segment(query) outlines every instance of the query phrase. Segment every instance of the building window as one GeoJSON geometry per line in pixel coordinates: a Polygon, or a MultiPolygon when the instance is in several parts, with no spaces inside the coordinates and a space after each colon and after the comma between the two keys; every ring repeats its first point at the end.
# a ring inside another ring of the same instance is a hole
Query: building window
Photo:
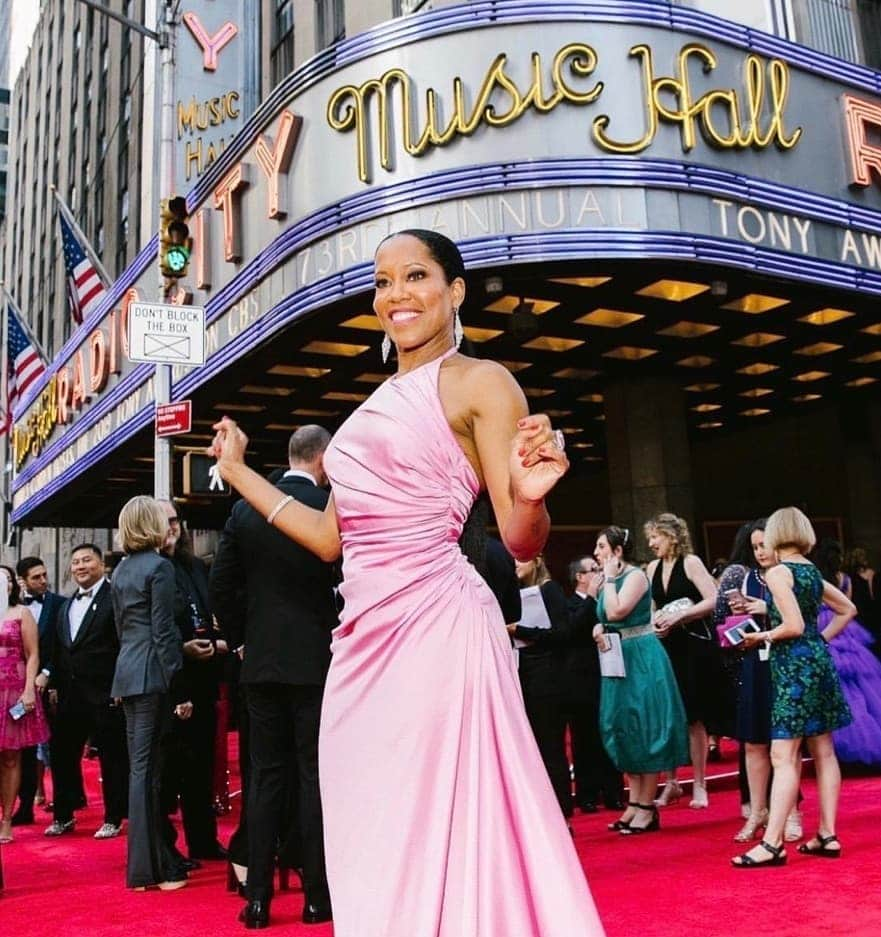
{"type": "Polygon", "coordinates": [[[803,4],[793,5],[797,41],[817,50],[851,62],[859,61],[859,54],[852,0],[805,0],[803,4]]]}
{"type": "Polygon", "coordinates": [[[316,0],[316,44],[319,51],[345,38],[345,27],[344,0],[316,0]]]}
{"type": "Polygon", "coordinates": [[[881,70],[881,0],[856,0],[858,20],[863,47],[863,60],[866,65],[876,70],[881,70]]]}
{"type": "Polygon", "coordinates": [[[271,79],[273,87],[285,78],[294,69],[294,19],[293,0],[275,0],[275,16],[273,26],[273,42],[271,54],[271,79]]]}

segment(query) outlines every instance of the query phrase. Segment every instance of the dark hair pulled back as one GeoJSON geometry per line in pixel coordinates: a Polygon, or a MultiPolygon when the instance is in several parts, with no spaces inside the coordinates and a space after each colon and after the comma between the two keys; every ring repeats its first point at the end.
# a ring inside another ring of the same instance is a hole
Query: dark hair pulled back
{"type": "Polygon", "coordinates": [[[424,229],[412,228],[393,232],[388,235],[380,242],[380,246],[391,239],[400,236],[410,236],[416,238],[424,244],[433,258],[443,270],[447,284],[451,283],[458,278],[464,279],[466,274],[463,258],[456,244],[449,238],[435,231],[424,229]]]}

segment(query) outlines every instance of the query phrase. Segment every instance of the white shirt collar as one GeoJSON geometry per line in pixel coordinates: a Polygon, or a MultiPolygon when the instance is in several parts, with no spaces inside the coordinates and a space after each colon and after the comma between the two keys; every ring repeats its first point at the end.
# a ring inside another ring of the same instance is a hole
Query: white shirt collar
{"type": "Polygon", "coordinates": [[[302,470],[290,469],[285,472],[283,477],[287,478],[290,477],[301,477],[307,479],[314,485],[318,487],[316,479],[311,473],[302,470]]]}

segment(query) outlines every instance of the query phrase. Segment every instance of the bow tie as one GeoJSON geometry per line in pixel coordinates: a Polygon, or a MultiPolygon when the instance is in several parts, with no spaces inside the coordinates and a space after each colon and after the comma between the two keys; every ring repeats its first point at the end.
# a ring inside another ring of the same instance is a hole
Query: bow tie
{"type": "Polygon", "coordinates": [[[74,597],[77,600],[85,598],[91,598],[93,594],[93,588],[88,590],[78,590],[74,597]]]}
{"type": "Polygon", "coordinates": [[[22,604],[26,605],[30,605],[35,602],[41,602],[41,599],[35,596],[25,595],[21,599],[22,604]]]}

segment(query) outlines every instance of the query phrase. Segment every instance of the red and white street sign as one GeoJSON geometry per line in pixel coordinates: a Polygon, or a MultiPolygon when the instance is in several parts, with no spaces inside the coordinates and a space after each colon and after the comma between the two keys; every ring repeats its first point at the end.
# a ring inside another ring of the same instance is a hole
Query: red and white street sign
{"type": "Polygon", "coordinates": [[[190,433],[192,426],[192,404],[190,400],[180,402],[157,405],[155,418],[156,428],[156,437],[162,437],[190,433]]]}

